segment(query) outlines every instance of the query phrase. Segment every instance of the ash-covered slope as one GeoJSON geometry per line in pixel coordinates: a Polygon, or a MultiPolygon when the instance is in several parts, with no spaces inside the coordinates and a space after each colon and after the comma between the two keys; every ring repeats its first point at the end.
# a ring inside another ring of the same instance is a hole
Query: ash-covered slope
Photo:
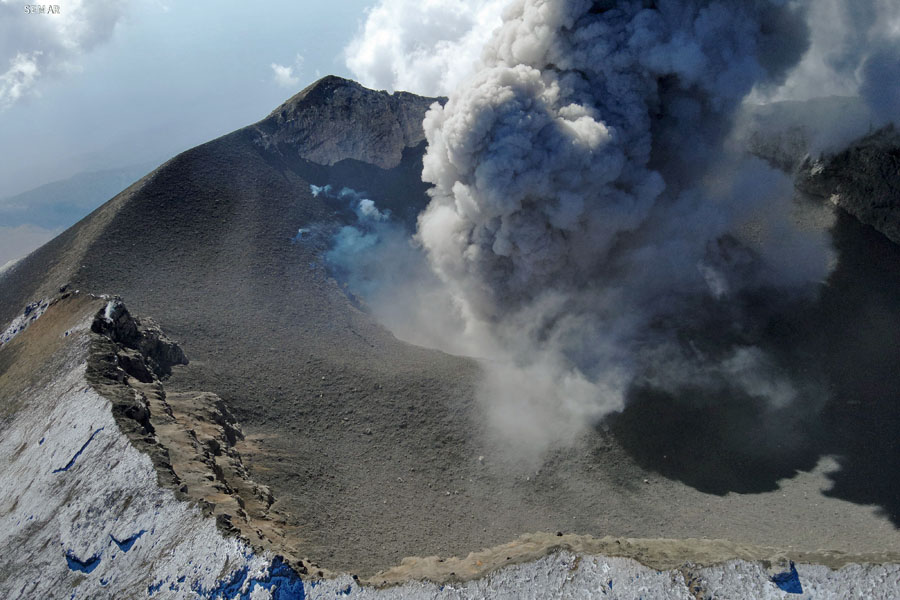
{"type": "Polygon", "coordinates": [[[367,90],[355,82],[327,76],[292,98],[262,121],[178,155],[127,189],[4,275],[0,296],[0,321],[8,321],[19,309],[23,298],[50,294],[53,286],[66,282],[112,286],[118,281],[99,271],[104,261],[110,269],[118,265],[115,256],[130,253],[129,247],[148,241],[142,250],[148,263],[155,257],[149,252],[190,253],[197,249],[229,246],[231,241],[249,243],[239,251],[248,254],[257,252],[251,241],[274,246],[295,235],[298,225],[336,216],[337,206],[313,199],[308,184],[332,182],[365,190],[389,208],[414,214],[427,202],[420,178],[422,143],[421,119],[433,99],[367,90]],[[235,238],[223,239],[224,233],[236,229],[242,230],[235,238]],[[178,239],[179,243],[162,249],[160,242],[178,239]],[[162,231],[146,231],[147,224],[162,231]],[[110,248],[112,255],[100,256],[110,248]],[[128,237],[126,246],[118,243],[128,237]]]}
{"type": "MultiPolygon", "coordinates": [[[[311,185],[355,188],[409,223],[428,201],[421,175],[423,147],[420,121],[431,99],[367,90],[352,82],[329,76],[294,97],[265,120],[178,155],[0,277],[0,323],[10,322],[30,300],[51,297],[63,283],[86,292],[121,295],[134,315],[152,317],[184,350],[191,363],[175,368],[165,387],[171,394],[206,391],[221,397],[246,434],[240,453],[253,481],[270,489],[299,553],[328,569],[372,575],[414,555],[462,555],[536,531],[657,538],[721,537],[744,543],[853,552],[900,550],[900,537],[891,521],[872,512],[873,503],[897,519],[896,483],[860,488],[857,484],[882,470],[896,471],[890,427],[896,416],[873,389],[869,419],[849,410],[829,413],[847,436],[817,435],[804,413],[781,431],[757,429],[761,406],[686,411],[673,399],[637,398],[611,431],[600,429],[550,457],[539,471],[512,470],[486,434],[471,391],[480,372],[473,361],[401,343],[355,306],[322,264],[328,235],[295,237],[300,228],[327,232],[354,217],[338,200],[311,193],[311,185]],[[833,454],[842,456],[842,499],[824,496],[833,454]],[[869,431],[866,448],[854,445],[861,430],[869,431]],[[757,444],[761,433],[777,435],[771,444],[757,444]]],[[[797,324],[815,352],[823,346],[811,332],[827,337],[829,358],[839,365],[846,317],[870,305],[888,312],[881,328],[900,331],[890,309],[899,282],[888,281],[884,298],[855,298],[842,293],[861,285],[854,261],[837,270],[833,298],[797,324]]],[[[860,350],[858,361],[875,358],[873,373],[890,373],[894,363],[888,355],[871,356],[860,350]]],[[[833,370],[838,385],[855,382],[855,370],[833,370]]],[[[887,248],[884,270],[898,253],[887,248]]],[[[839,242],[854,248],[853,231],[839,242]]]]}
{"type": "MultiPolygon", "coordinates": [[[[0,285],[0,322],[9,322],[29,300],[51,296],[59,286],[122,296],[136,314],[151,316],[184,347],[192,363],[174,376],[171,386],[217,392],[251,433],[260,436],[257,464],[280,500],[308,512],[297,517],[337,539],[352,539],[354,519],[372,521],[373,515],[340,513],[340,504],[322,508],[322,502],[366,481],[367,491],[357,503],[378,512],[383,505],[383,490],[407,476],[417,457],[414,448],[436,444],[433,426],[442,429],[440,444],[459,441],[467,425],[452,426],[463,412],[475,366],[468,361],[403,344],[355,308],[322,265],[320,244],[291,242],[299,228],[318,223],[339,224],[353,214],[345,206],[310,193],[310,184],[344,186],[366,191],[381,207],[415,216],[427,200],[419,176],[421,168],[421,119],[432,100],[367,90],[352,82],[328,76],[289,101],[266,120],[183,153],[150,174],[6,273],[0,285]],[[293,134],[296,118],[280,129],[274,123],[296,112],[308,120],[304,107],[313,102],[317,134],[330,143],[323,149],[305,138],[311,152],[329,166],[304,159],[304,144],[290,145],[283,136],[293,134]],[[388,169],[354,159],[377,156],[388,169]],[[424,426],[403,430],[412,417],[424,426]],[[382,109],[397,106],[396,118],[382,109]]],[[[418,501],[411,492],[395,507],[427,522],[435,518],[432,508],[404,504],[418,501]]]]}

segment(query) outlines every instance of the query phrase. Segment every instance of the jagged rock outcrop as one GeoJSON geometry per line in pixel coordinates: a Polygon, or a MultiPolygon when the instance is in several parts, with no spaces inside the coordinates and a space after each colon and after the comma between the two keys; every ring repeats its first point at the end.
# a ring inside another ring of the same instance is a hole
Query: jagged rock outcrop
{"type": "Polygon", "coordinates": [[[862,222],[873,227],[894,242],[900,244],[900,133],[891,125],[863,138],[840,153],[815,159],[808,157],[800,164],[795,181],[797,188],[808,194],[827,199],[854,216],[862,222]]]}
{"type": "Polygon", "coordinates": [[[255,126],[263,133],[258,143],[268,149],[275,149],[287,155],[295,155],[318,164],[331,165],[346,159],[354,159],[387,169],[399,166],[404,148],[416,146],[424,140],[422,121],[429,106],[439,100],[402,92],[390,93],[370,90],[355,82],[334,76],[328,76],[314,83],[287,101],[255,126]]]}
{"type": "Polygon", "coordinates": [[[176,343],[167,338],[158,325],[150,319],[139,319],[132,317],[119,298],[110,301],[104,309],[98,312],[92,324],[92,331],[103,336],[120,345],[119,362],[127,373],[146,383],[152,382],[155,376],[160,378],[170,375],[172,366],[188,364],[188,360],[183,351],[176,343]]]}
{"type": "MultiPolygon", "coordinates": [[[[96,368],[96,357],[110,350],[107,363],[115,364],[117,353],[126,347],[90,330],[96,314],[105,314],[106,299],[72,291],[45,300],[46,310],[36,316],[16,337],[0,347],[0,457],[0,598],[67,598],[77,600],[126,600],[152,597],[162,600],[189,598],[252,598],[303,597],[305,583],[283,558],[265,550],[217,524],[208,507],[173,486],[177,477],[172,469],[169,482],[159,468],[160,459],[171,460],[177,471],[179,452],[166,452],[167,434],[152,406],[142,419],[154,421],[155,433],[140,433],[142,427],[130,428],[131,418],[113,414],[119,399],[117,393],[154,395],[150,384],[142,384],[120,368],[111,380],[97,375],[113,371],[96,368]],[[154,446],[161,450],[154,457],[137,450],[154,446]],[[136,445],[135,435],[146,438],[136,445]]],[[[173,410],[173,421],[188,423],[173,410]]],[[[158,379],[153,385],[163,392],[158,379]]]]}
{"type": "Polygon", "coordinates": [[[152,320],[133,317],[120,299],[114,298],[96,313],[91,324],[92,340],[86,376],[93,387],[110,400],[112,413],[121,429],[136,447],[151,458],[161,485],[174,491],[179,499],[198,503],[207,515],[213,516],[223,533],[237,535],[259,550],[277,549],[299,573],[306,574],[313,568],[321,575],[323,571],[300,558],[297,537],[285,539],[285,517],[271,506],[276,502],[269,488],[253,481],[236,446],[245,439],[241,427],[222,399],[213,393],[187,391],[169,392],[161,380],[171,374],[173,366],[187,364],[188,360],[179,345],[168,338],[152,320]]]}

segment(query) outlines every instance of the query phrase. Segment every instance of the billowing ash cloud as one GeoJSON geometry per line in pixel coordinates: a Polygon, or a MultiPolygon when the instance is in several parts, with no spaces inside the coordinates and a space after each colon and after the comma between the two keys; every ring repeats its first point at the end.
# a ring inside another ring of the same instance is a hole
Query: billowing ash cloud
{"type": "Polygon", "coordinates": [[[407,278],[386,274],[369,281],[366,298],[377,316],[382,304],[405,316],[405,339],[479,357],[485,371],[479,395],[501,439],[537,453],[566,442],[608,414],[622,409],[635,391],[654,390],[699,402],[747,402],[768,407],[767,419],[790,419],[789,411],[815,411],[827,397],[814,363],[777,339],[777,324],[813,302],[833,263],[826,215],[794,202],[790,177],[751,157],[734,144],[734,126],[745,103],[784,97],[819,97],[808,65],[816,63],[848,76],[848,93],[861,93],[872,108],[889,116],[898,89],[880,80],[897,68],[893,28],[880,19],[896,10],[885,1],[865,0],[872,11],[840,26],[842,43],[831,47],[824,43],[828,10],[848,11],[849,0],[825,0],[821,3],[779,0],[517,0],[504,9],[502,25],[484,46],[476,71],[451,90],[445,106],[433,105],[424,122],[428,144],[422,179],[432,184],[430,205],[419,217],[414,247],[399,241],[372,244],[365,254],[373,264],[378,253],[407,257],[424,254],[427,268],[407,268],[407,278]]]}
{"type": "Polygon", "coordinates": [[[831,95],[850,96],[860,95],[872,110],[877,125],[900,117],[900,90],[896,84],[900,60],[900,4],[892,0],[817,0],[809,3],[808,16],[811,33],[811,47],[785,84],[772,94],[773,98],[801,100],[831,95]]]}
{"type": "Polygon", "coordinates": [[[856,139],[891,122],[900,123],[900,87],[896,83],[900,74],[900,4],[891,0],[808,0],[807,16],[810,32],[810,47],[782,86],[765,86],[755,90],[745,108],[744,124],[736,133],[738,137],[751,138],[749,144],[755,147],[761,139],[771,149],[783,142],[777,153],[797,159],[808,153],[815,157],[821,153],[837,152],[856,139]]]}
{"type": "Polygon", "coordinates": [[[35,91],[38,82],[42,78],[78,69],[78,57],[110,39],[125,10],[122,2],[103,0],[95,1],[73,0],[59,5],[59,14],[48,13],[50,5],[33,5],[2,0],[0,4],[0,110],[5,109],[35,91]],[[36,6],[37,13],[25,13],[25,6],[36,6]]]}
{"type": "Polygon", "coordinates": [[[489,357],[482,394],[494,422],[513,439],[527,439],[533,449],[564,441],[604,415],[622,408],[631,387],[645,385],[676,391],[695,387],[766,398],[775,408],[792,402],[806,384],[794,380],[756,341],[754,331],[764,317],[746,299],[757,294],[787,302],[808,295],[829,271],[829,245],[821,230],[799,228],[791,211],[792,182],[763,164],[725,152],[724,142],[739,104],[754,88],[779,85],[808,48],[804,12],[792,3],[776,1],[587,1],[517,0],[506,10],[504,22],[484,50],[482,67],[441,106],[434,106],[424,121],[429,145],[422,178],[433,185],[431,206],[419,217],[418,237],[433,268],[447,287],[473,345],[489,357]]]}
{"type": "Polygon", "coordinates": [[[365,22],[358,33],[345,50],[347,67],[362,84],[375,89],[404,90],[431,96],[446,95],[474,70],[484,44],[493,30],[501,24],[500,14],[507,0],[382,0],[369,11],[365,22]]]}

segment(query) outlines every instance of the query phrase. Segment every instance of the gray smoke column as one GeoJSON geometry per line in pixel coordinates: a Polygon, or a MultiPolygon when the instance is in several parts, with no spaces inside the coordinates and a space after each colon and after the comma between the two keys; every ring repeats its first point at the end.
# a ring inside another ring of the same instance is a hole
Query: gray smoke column
{"type": "Polygon", "coordinates": [[[505,11],[503,24],[485,48],[480,69],[441,106],[434,105],[424,121],[428,143],[422,179],[432,184],[430,205],[419,218],[418,238],[460,316],[462,336],[487,360],[482,395],[493,422],[511,439],[525,439],[537,450],[565,441],[604,415],[622,408],[630,386],[645,384],[674,390],[693,385],[725,390],[735,388],[781,407],[795,399],[799,386],[753,339],[754,318],[742,308],[747,295],[760,293],[786,301],[809,294],[828,272],[830,255],[827,237],[820,229],[799,227],[791,203],[791,181],[761,163],[726,152],[725,141],[738,106],[753,89],[777,88],[808,47],[804,10],[797,3],[777,0],[705,1],[516,0],[505,11]],[[697,337],[714,322],[719,335],[713,343],[697,337]]]}
{"type": "MultiPolygon", "coordinates": [[[[782,87],[768,95],[773,100],[804,100],[831,95],[859,97],[870,112],[871,126],[879,127],[890,121],[900,119],[900,88],[897,84],[900,67],[900,4],[893,0],[809,0],[808,20],[812,34],[810,49],[782,87]]],[[[819,122],[820,127],[831,125],[819,122]]]]}

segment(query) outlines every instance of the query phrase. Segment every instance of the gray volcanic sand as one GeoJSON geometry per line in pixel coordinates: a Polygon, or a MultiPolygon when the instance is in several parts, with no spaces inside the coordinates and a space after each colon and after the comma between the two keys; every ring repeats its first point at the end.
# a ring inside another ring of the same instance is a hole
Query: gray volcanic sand
{"type": "Polygon", "coordinates": [[[350,221],[345,205],[310,194],[309,183],[345,185],[365,192],[409,221],[427,201],[420,178],[422,145],[405,147],[401,164],[387,169],[348,159],[327,167],[304,161],[284,146],[260,144],[261,126],[252,126],[181,154],[18,265],[0,282],[0,322],[7,322],[26,302],[68,282],[86,292],[120,294],[133,314],[152,317],[182,346],[192,363],[176,370],[167,385],[174,390],[208,390],[223,397],[249,437],[240,448],[255,480],[271,487],[280,509],[290,513],[312,560],[330,569],[370,575],[413,555],[461,555],[538,531],[654,538],[708,537],[792,549],[899,553],[896,432],[897,360],[884,341],[900,331],[899,250],[845,218],[836,227],[842,261],[819,306],[810,308],[793,329],[783,324],[771,336],[796,336],[822,354],[834,398],[825,406],[777,431],[764,451],[734,432],[753,431],[760,407],[733,409],[636,394],[629,410],[547,457],[543,465],[522,465],[510,450],[495,446],[474,393],[480,371],[476,362],[400,342],[355,306],[321,264],[327,236],[291,243],[298,228],[350,221]]]}

